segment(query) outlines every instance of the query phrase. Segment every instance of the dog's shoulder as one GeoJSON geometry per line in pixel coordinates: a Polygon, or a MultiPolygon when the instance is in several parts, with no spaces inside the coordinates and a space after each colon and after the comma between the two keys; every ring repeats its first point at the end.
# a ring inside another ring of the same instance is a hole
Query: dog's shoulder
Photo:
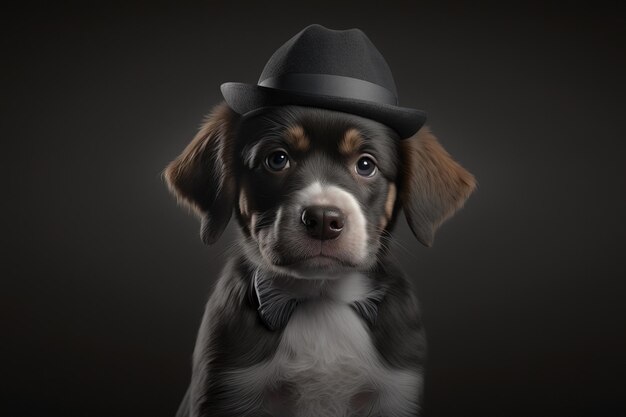
{"type": "Polygon", "coordinates": [[[242,257],[230,257],[227,260],[214,286],[207,303],[206,309],[212,311],[217,314],[240,314],[249,310],[253,310],[255,306],[250,291],[252,287],[253,267],[242,257]]]}
{"type": "Polygon", "coordinates": [[[252,269],[245,260],[238,258],[232,258],[227,261],[221,275],[218,279],[206,305],[196,349],[204,357],[223,366],[235,368],[251,366],[268,358],[274,353],[279,342],[277,334],[267,330],[260,320],[251,294],[252,276],[252,269]]]}
{"type": "Polygon", "coordinates": [[[371,328],[374,344],[383,358],[390,366],[400,368],[414,367],[423,368],[426,355],[426,340],[420,311],[413,283],[407,277],[402,270],[392,263],[385,263],[378,266],[374,273],[376,279],[385,289],[385,295],[378,307],[378,313],[376,325],[371,328]]]}

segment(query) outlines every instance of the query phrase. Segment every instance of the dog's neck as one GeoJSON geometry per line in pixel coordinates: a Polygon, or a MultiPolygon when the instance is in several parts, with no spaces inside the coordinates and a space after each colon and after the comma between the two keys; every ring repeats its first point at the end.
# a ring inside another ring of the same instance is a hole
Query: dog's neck
{"type": "Polygon", "coordinates": [[[377,283],[360,272],[349,273],[342,277],[325,280],[309,280],[274,274],[261,268],[256,268],[253,273],[251,289],[259,315],[264,324],[271,330],[278,330],[284,328],[298,305],[302,303],[321,301],[329,301],[349,305],[371,326],[375,324],[378,310],[378,305],[385,293],[385,287],[377,283]]]}

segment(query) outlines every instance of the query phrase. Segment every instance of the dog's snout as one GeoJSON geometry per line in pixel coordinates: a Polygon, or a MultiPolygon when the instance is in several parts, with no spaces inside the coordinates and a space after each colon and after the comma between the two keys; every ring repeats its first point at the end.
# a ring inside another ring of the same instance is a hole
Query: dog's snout
{"type": "Polygon", "coordinates": [[[316,239],[327,240],[337,238],[343,230],[345,218],[343,213],[339,208],[332,206],[309,206],[303,210],[301,218],[302,222],[305,226],[308,234],[316,239]]]}

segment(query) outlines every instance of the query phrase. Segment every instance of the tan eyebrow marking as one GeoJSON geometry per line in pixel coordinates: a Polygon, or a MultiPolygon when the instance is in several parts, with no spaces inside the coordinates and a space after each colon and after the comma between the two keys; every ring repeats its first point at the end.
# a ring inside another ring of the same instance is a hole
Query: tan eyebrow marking
{"type": "Polygon", "coordinates": [[[394,183],[390,183],[387,198],[385,205],[385,212],[387,219],[391,219],[393,213],[393,209],[395,204],[396,198],[396,187],[394,183]]]}
{"type": "Polygon", "coordinates": [[[295,149],[303,152],[308,150],[310,143],[309,139],[305,133],[303,127],[299,125],[288,127],[285,132],[285,136],[290,145],[295,149]]]}
{"type": "Polygon", "coordinates": [[[360,132],[355,128],[349,128],[345,133],[339,144],[339,151],[346,156],[356,152],[359,149],[363,142],[360,132]]]}
{"type": "Polygon", "coordinates": [[[381,231],[384,230],[388,223],[387,218],[383,215],[381,216],[380,217],[379,224],[378,226],[381,231]]]}
{"type": "Polygon", "coordinates": [[[245,190],[242,186],[242,189],[240,190],[239,201],[239,207],[241,214],[245,217],[249,217],[249,211],[248,202],[245,190]]]}

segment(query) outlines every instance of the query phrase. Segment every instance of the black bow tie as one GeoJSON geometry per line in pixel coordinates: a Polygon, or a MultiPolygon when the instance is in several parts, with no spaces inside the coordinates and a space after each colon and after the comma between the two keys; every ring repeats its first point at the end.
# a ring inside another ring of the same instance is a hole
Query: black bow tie
{"type": "MultiPolygon", "coordinates": [[[[304,297],[298,297],[286,290],[272,284],[272,278],[267,276],[262,271],[255,270],[252,282],[252,287],[258,306],[257,310],[262,321],[272,331],[284,328],[299,303],[307,299],[304,297]]],[[[349,305],[371,326],[375,324],[378,312],[378,306],[385,293],[385,287],[375,283],[375,287],[363,299],[351,302],[349,305]]]]}

